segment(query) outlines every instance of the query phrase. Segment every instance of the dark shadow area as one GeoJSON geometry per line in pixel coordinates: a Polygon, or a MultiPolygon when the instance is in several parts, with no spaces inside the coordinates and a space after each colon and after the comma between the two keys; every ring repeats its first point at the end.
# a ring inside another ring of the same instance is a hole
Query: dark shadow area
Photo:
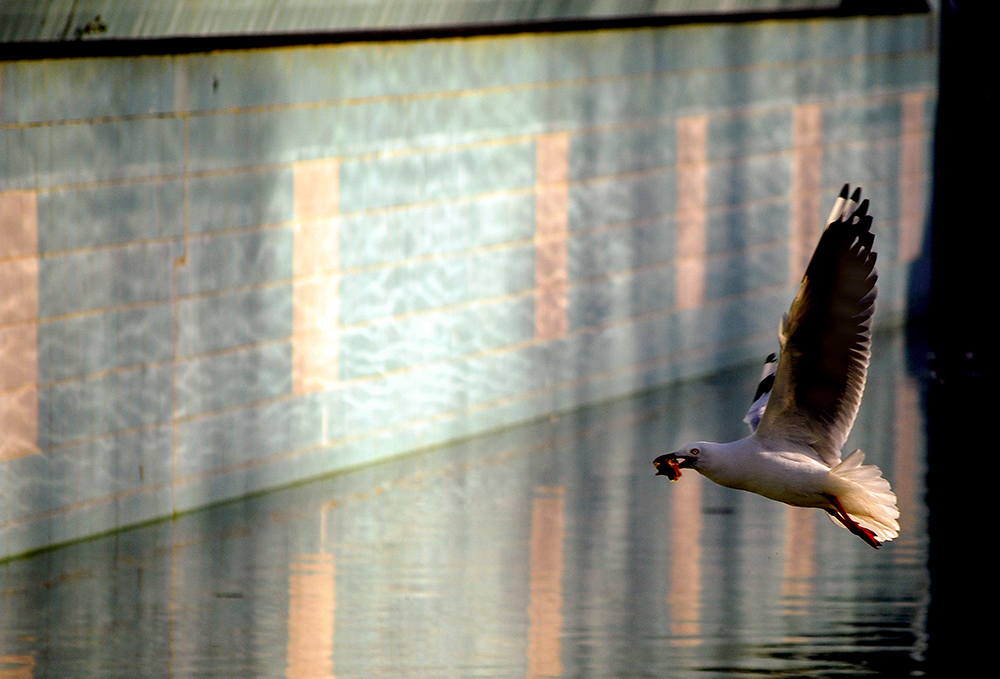
{"type": "Polygon", "coordinates": [[[997,219],[989,204],[995,201],[996,172],[991,163],[996,151],[995,39],[992,35],[994,24],[985,3],[944,0],[941,11],[940,87],[935,145],[934,186],[930,236],[931,286],[927,319],[932,373],[927,392],[929,561],[932,578],[928,657],[938,676],[961,676],[987,662],[986,626],[968,620],[969,612],[995,594],[995,586],[976,556],[992,533],[987,527],[993,516],[983,511],[986,500],[996,490],[988,487],[995,453],[990,424],[996,419],[989,412],[997,401],[987,390],[994,372],[996,345],[989,317],[995,313],[992,299],[997,287],[991,278],[994,256],[989,244],[997,219]]]}

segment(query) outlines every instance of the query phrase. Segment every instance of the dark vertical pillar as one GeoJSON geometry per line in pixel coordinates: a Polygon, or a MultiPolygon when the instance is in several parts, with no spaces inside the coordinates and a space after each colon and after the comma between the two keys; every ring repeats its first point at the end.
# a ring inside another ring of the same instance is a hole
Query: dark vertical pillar
{"type": "Polygon", "coordinates": [[[990,500],[1000,496],[1000,490],[993,481],[1000,423],[991,366],[996,353],[997,281],[996,234],[1000,227],[997,157],[997,53],[996,24],[989,15],[992,4],[968,0],[942,0],[939,105],[935,146],[935,180],[930,246],[932,269],[928,324],[933,373],[928,389],[928,488],[931,588],[927,658],[938,676],[966,676],[982,664],[995,647],[987,637],[990,625],[982,622],[996,598],[995,567],[990,565],[998,518],[990,500]]]}

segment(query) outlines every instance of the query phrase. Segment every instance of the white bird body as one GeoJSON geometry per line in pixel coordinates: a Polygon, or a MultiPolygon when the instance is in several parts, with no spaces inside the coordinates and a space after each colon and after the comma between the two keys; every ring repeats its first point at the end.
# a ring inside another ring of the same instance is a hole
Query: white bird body
{"type": "Polygon", "coordinates": [[[774,446],[764,445],[752,435],[730,443],[701,442],[695,445],[701,450],[697,468],[700,473],[716,483],[727,487],[756,493],[774,500],[798,506],[821,507],[830,504],[822,495],[830,492],[833,481],[828,467],[804,450],[774,450],[774,446]]]}
{"type": "Polygon", "coordinates": [[[779,326],[780,357],[768,356],[757,392],[744,421],[751,427],[751,436],[729,443],[697,442],[653,461],[659,473],[674,481],[681,477],[681,468],[692,468],[722,486],[752,492],[790,505],[823,509],[835,520],[875,548],[898,535],[896,498],[877,466],[863,465],[864,455],[859,449],[841,460],[841,450],[857,414],[865,384],[870,354],[870,324],[877,292],[873,239],[867,199],[859,205],[860,188],[849,198],[846,184],[836,203],[792,305],[779,326]]]}
{"type": "Polygon", "coordinates": [[[828,466],[808,447],[761,441],[755,433],[748,437],[727,443],[697,442],[690,447],[699,449],[697,471],[719,485],[755,493],[770,499],[794,506],[823,509],[835,517],[838,507],[831,497],[836,499],[851,518],[861,526],[873,532],[879,541],[887,541],[899,534],[894,494],[876,466],[861,466],[865,455],[858,449],[833,469],[828,466]]]}

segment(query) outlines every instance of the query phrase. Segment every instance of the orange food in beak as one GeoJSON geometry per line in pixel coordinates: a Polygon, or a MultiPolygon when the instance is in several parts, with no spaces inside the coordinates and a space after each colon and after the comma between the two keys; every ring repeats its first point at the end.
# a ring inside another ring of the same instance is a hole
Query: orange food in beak
{"type": "Polygon", "coordinates": [[[667,462],[669,469],[665,474],[671,482],[674,482],[682,476],[681,468],[677,459],[668,459],[667,462]]]}

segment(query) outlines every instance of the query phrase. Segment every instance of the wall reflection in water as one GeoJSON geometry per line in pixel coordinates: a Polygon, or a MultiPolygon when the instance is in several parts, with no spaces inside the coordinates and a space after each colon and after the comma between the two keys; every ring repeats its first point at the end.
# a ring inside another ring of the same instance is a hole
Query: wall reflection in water
{"type": "Polygon", "coordinates": [[[336,591],[335,569],[332,555],[326,554],[298,555],[290,565],[289,583],[288,654],[287,677],[333,677],[333,650],[336,591]]]}
{"type": "Polygon", "coordinates": [[[693,675],[709,669],[762,674],[818,674],[887,667],[903,672],[921,670],[927,588],[921,399],[918,385],[907,373],[903,336],[886,332],[876,344],[876,362],[852,441],[887,472],[899,495],[904,533],[877,553],[815,511],[795,509],[716,486],[689,471],[674,485],[654,476],[652,457],[686,440],[742,436],[742,416],[754,386],[756,366],[513,429],[482,438],[0,565],[0,677],[220,675],[310,677],[570,676],[693,675]]]}

